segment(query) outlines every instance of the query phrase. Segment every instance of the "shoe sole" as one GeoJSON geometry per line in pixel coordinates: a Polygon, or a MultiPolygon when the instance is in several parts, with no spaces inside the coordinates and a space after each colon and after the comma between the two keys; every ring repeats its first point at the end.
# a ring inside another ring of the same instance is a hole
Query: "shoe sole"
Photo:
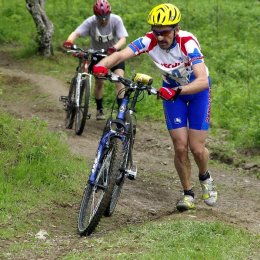
{"type": "Polygon", "coordinates": [[[195,209],[195,205],[190,206],[180,205],[178,206],[177,204],[176,209],[181,212],[189,210],[194,210],[195,209]]]}

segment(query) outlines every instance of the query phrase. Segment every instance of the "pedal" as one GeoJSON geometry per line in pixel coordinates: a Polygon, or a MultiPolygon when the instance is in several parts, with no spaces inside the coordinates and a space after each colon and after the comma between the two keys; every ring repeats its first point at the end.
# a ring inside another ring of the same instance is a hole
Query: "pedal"
{"type": "Polygon", "coordinates": [[[68,100],[68,96],[60,96],[59,101],[63,102],[67,102],[68,100]]]}
{"type": "Polygon", "coordinates": [[[127,176],[129,180],[135,180],[137,175],[137,167],[136,165],[132,165],[132,167],[126,171],[126,176],[127,176]]]}

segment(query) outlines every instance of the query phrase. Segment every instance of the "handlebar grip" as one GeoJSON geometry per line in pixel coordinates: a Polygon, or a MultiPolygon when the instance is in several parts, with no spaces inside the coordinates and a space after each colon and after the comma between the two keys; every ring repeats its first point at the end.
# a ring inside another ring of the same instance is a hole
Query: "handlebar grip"
{"type": "Polygon", "coordinates": [[[148,75],[140,73],[136,73],[133,77],[133,81],[137,83],[141,83],[147,85],[151,85],[153,82],[153,78],[148,75]]]}

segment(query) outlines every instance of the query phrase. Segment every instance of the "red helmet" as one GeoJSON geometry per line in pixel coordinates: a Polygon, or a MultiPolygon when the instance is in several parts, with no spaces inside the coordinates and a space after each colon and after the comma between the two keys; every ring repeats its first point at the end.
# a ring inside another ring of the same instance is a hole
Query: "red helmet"
{"type": "Polygon", "coordinates": [[[111,7],[108,1],[106,0],[97,0],[95,4],[93,6],[93,11],[96,16],[105,16],[110,14],[111,12],[111,7]]]}

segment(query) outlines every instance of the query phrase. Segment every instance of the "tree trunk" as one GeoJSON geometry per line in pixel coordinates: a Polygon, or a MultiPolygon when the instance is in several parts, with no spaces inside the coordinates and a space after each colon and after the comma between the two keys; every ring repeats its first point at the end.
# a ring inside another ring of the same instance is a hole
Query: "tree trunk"
{"type": "Polygon", "coordinates": [[[37,33],[37,39],[36,39],[38,46],[38,50],[41,55],[48,57],[52,55],[53,55],[52,42],[52,38],[54,31],[54,27],[52,23],[48,18],[45,12],[44,8],[45,0],[26,0],[26,6],[28,10],[32,16],[34,21],[36,25],[37,33]]]}

